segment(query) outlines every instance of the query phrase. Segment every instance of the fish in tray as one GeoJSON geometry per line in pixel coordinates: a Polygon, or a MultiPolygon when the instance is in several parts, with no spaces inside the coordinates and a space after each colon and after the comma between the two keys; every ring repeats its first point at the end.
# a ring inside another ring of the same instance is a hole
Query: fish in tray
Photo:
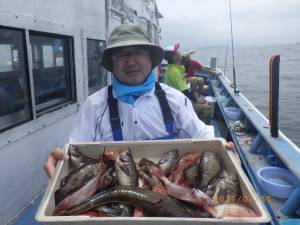
{"type": "MultiPolygon", "coordinates": [[[[55,193],[56,211],[64,210],[73,206],[79,204],[94,194],[98,190],[104,189],[112,183],[114,178],[113,179],[114,164],[106,155],[105,151],[96,162],[98,163],[94,163],[95,161],[94,159],[88,160],[88,163],[84,163],[79,167],[71,170],[67,176],[62,179],[60,183],[60,187],[55,193]]],[[[70,160],[74,160],[71,157],[70,160]]]]}
{"type": "Polygon", "coordinates": [[[178,149],[173,149],[175,150],[171,150],[167,153],[159,160],[157,164],[164,173],[166,175],[168,175],[171,171],[174,165],[178,159],[179,155],[178,149]]]}
{"type": "MultiPolygon", "coordinates": [[[[132,156],[131,150],[128,148],[124,149],[126,150],[120,150],[116,159],[115,164],[117,175],[119,185],[123,185],[123,186],[127,185],[134,186],[138,186],[138,174],[135,163],[132,156]]],[[[124,204],[120,204],[120,209],[121,207],[122,212],[119,216],[132,216],[134,208],[130,205],[124,204]]]]}
{"type": "Polygon", "coordinates": [[[198,185],[198,189],[199,189],[205,192],[209,183],[211,182],[213,178],[217,176],[222,170],[223,168],[223,164],[221,156],[211,151],[204,151],[201,156],[200,163],[198,168],[199,170],[200,182],[198,185]]]}
{"type": "Polygon", "coordinates": [[[101,216],[149,216],[172,217],[213,217],[217,218],[232,217],[253,217],[258,215],[249,207],[236,202],[222,202],[214,201],[220,196],[241,195],[239,180],[237,174],[228,174],[224,168],[221,156],[212,151],[190,152],[180,156],[178,150],[171,150],[156,163],[146,158],[141,159],[139,163],[135,162],[130,149],[126,147],[114,153],[105,150],[97,162],[87,158],[74,148],[70,149],[73,155],[73,164],[75,168],[61,182],[61,187],[55,194],[57,201],[55,215],[78,215],[101,216]],[[75,176],[79,176],[78,181],[75,176]]]}
{"type": "Polygon", "coordinates": [[[232,198],[237,198],[238,200],[241,195],[241,191],[239,182],[238,175],[235,173],[228,174],[224,169],[220,176],[216,177],[211,183],[208,187],[206,192],[205,193],[211,197],[216,201],[228,202],[232,202],[234,199],[232,198]]]}
{"type": "Polygon", "coordinates": [[[114,202],[121,203],[138,207],[143,209],[147,212],[154,216],[167,217],[189,217],[191,216],[187,210],[182,206],[180,202],[166,195],[164,195],[145,189],[139,187],[131,186],[117,186],[107,190],[103,191],[89,199],[86,202],[66,211],[60,212],[60,215],[75,215],[84,211],[92,209],[98,206],[103,205],[114,202]]]}
{"type": "MultiPolygon", "coordinates": [[[[139,162],[138,167],[138,169],[140,176],[145,180],[143,181],[148,183],[147,187],[151,190],[158,193],[165,195],[167,194],[166,189],[162,181],[159,179],[153,174],[152,173],[151,169],[152,167],[156,167],[159,165],[157,165],[153,162],[152,161],[145,158],[144,158],[139,162]]],[[[164,173],[163,169],[162,171],[161,169],[162,173],[164,173]]]]}
{"type": "Polygon", "coordinates": [[[106,167],[105,163],[99,159],[93,159],[83,155],[76,146],[70,144],[69,153],[68,151],[69,159],[70,171],[67,176],[62,179],[60,183],[60,187],[55,193],[55,200],[56,204],[57,204],[66,197],[82,187],[92,179],[99,173],[104,172],[104,167],[106,167]]]}
{"type": "Polygon", "coordinates": [[[138,186],[138,173],[137,171],[135,162],[132,156],[131,150],[128,148],[119,152],[115,162],[115,166],[117,174],[119,185],[123,185],[138,186]]]}
{"type": "Polygon", "coordinates": [[[223,204],[217,205],[216,202],[203,192],[201,190],[194,188],[190,188],[178,185],[178,184],[171,182],[168,178],[164,176],[163,171],[159,167],[152,163],[149,167],[149,171],[155,176],[163,182],[166,187],[167,193],[170,196],[179,200],[202,207],[204,209],[212,216],[216,218],[233,217],[256,217],[258,216],[255,211],[245,205],[234,203],[223,204]]]}
{"type": "Polygon", "coordinates": [[[122,216],[123,210],[120,206],[120,204],[117,204],[113,203],[109,205],[102,205],[98,207],[94,208],[94,212],[96,212],[99,214],[96,216],[107,217],[117,217],[122,216]]]}
{"type": "Polygon", "coordinates": [[[196,152],[190,152],[181,156],[178,160],[174,166],[172,171],[171,172],[170,176],[168,176],[168,177],[170,181],[180,185],[183,185],[184,183],[184,176],[185,170],[186,170],[194,166],[197,166],[199,163],[200,157],[200,153],[196,152]]]}
{"type": "Polygon", "coordinates": [[[71,169],[75,169],[87,164],[93,164],[98,162],[99,160],[88,157],[83,154],[79,151],[77,146],[73,145],[70,145],[68,153],[69,157],[69,161],[70,167],[71,169]]]}
{"type": "Polygon", "coordinates": [[[65,177],[61,180],[60,187],[55,193],[55,202],[58,203],[60,202],[69,195],[73,194],[75,192],[86,184],[100,173],[101,175],[104,171],[104,165],[100,163],[97,163],[93,164],[86,164],[79,167],[73,170],[65,177]]]}

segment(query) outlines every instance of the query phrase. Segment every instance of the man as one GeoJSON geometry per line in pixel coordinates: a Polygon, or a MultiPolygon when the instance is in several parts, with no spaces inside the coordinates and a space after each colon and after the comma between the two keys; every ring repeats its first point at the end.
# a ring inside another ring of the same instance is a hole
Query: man
{"type": "Polygon", "coordinates": [[[196,71],[199,70],[200,70],[208,74],[213,76],[217,76],[221,75],[221,73],[215,72],[210,70],[202,65],[197,61],[191,58],[191,55],[195,53],[197,51],[193,50],[188,50],[184,52],[183,52],[182,56],[183,66],[184,64],[186,74],[185,75],[186,78],[191,77],[196,77],[196,71]]]}
{"type": "Polygon", "coordinates": [[[168,65],[166,73],[166,84],[180,91],[189,98],[192,102],[195,111],[197,115],[201,120],[207,124],[211,123],[210,122],[211,116],[211,109],[210,107],[204,98],[201,98],[190,91],[184,76],[185,70],[184,66],[180,64],[182,64],[182,57],[179,51],[179,43],[173,46],[169,46],[165,49],[164,58],[168,61],[168,65]]]}
{"type": "MultiPolygon", "coordinates": [[[[150,42],[144,30],[138,26],[134,25],[123,25],[115,28],[111,35],[106,48],[103,53],[101,63],[104,68],[113,73],[112,86],[105,87],[86,99],[81,109],[75,126],[70,137],[69,142],[115,141],[130,140],[173,139],[174,138],[210,138],[214,137],[213,129],[199,120],[193,110],[191,102],[180,92],[164,84],[159,84],[155,82],[156,77],[152,69],[159,65],[163,57],[163,49],[160,47],[150,42]]],[[[58,160],[69,158],[59,149],[55,149],[48,158],[44,165],[45,170],[49,177],[52,177],[58,160]]]]}
{"type": "Polygon", "coordinates": [[[201,71],[206,73],[211,76],[218,76],[222,74],[210,70],[202,65],[197,61],[191,58],[191,55],[195,53],[197,51],[193,50],[186,50],[182,55],[182,62],[185,68],[185,77],[187,82],[190,83],[191,88],[190,89],[194,96],[197,96],[206,95],[208,90],[208,86],[204,84],[208,81],[204,80],[204,78],[197,76],[196,71],[201,71]]]}

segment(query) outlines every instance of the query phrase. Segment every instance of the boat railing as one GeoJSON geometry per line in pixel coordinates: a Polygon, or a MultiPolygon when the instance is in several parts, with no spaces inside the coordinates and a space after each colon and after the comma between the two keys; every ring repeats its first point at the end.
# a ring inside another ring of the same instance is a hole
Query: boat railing
{"type": "Polygon", "coordinates": [[[266,166],[274,166],[286,168],[298,178],[298,184],[294,192],[287,200],[281,199],[275,199],[271,203],[265,202],[266,207],[270,213],[273,223],[278,225],[278,214],[285,216],[291,216],[295,214],[298,207],[299,207],[300,193],[300,166],[299,162],[300,158],[300,150],[293,142],[280,131],[278,133],[278,137],[271,137],[269,121],[242,93],[235,94],[230,81],[223,73],[217,80],[212,80],[210,84],[219,107],[232,139],[234,141],[243,163],[243,165],[247,172],[255,188],[261,197],[265,195],[258,182],[256,172],[258,168],[266,166]],[[246,148],[239,143],[239,138],[233,128],[234,121],[231,120],[226,116],[225,108],[229,106],[234,106],[239,108],[242,113],[241,120],[253,136],[254,140],[250,146],[246,148]],[[257,160],[260,158],[264,158],[261,160],[257,160]]]}
{"type": "Polygon", "coordinates": [[[272,149],[276,155],[280,158],[289,170],[300,179],[300,149],[288,138],[279,130],[279,136],[276,138],[270,136],[270,127],[268,119],[241,93],[235,95],[233,90],[230,85],[230,80],[225,76],[220,76],[219,81],[226,90],[226,91],[234,102],[241,110],[246,117],[253,125],[256,129],[258,133],[266,142],[272,149]]]}

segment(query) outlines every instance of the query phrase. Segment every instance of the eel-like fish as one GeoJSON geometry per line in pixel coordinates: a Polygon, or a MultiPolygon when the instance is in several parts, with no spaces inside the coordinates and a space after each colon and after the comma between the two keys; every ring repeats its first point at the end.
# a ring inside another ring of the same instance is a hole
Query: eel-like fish
{"type": "Polygon", "coordinates": [[[145,189],[139,187],[129,186],[117,186],[111,189],[106,190],[94,196],[85,202],[70,209],[65,211],[57,212],[59,216],[60,215],[76,215],[82,212],[87,211],[98,206],[103,205],[109,203],[118,203],[129,204],[139,208],[141,208],[151,215],[155,216],[164,217],[191,217],[190,213],[182,206],[180,202],[166,195],[164,195],[145,189]]]}

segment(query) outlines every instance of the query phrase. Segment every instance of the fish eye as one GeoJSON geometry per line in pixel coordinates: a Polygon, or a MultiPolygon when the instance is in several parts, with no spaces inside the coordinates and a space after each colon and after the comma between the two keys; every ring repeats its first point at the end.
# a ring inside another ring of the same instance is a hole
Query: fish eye
{"type": "Polygon", "coordinates": [[[125,151],[125,155],[128,156],[130,155],[130,152],[129,151],[125,151]]]}

